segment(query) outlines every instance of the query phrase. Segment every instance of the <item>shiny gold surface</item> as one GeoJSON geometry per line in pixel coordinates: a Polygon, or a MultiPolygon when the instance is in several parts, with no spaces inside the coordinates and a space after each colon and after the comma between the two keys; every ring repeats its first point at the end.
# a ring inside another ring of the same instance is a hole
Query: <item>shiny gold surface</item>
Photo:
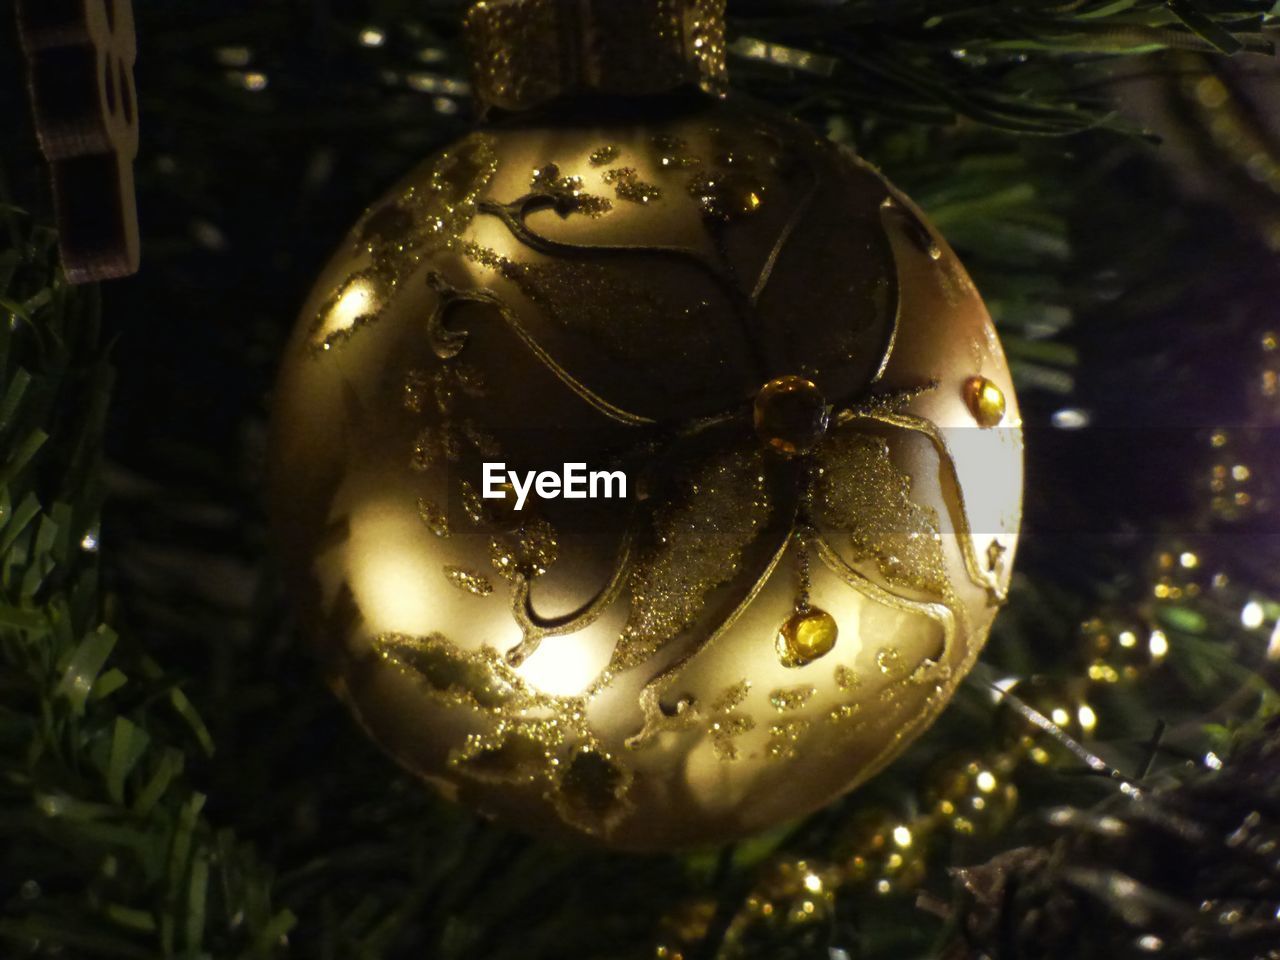
{"type": "Polygon", "coordinates": [[[978,654],[1009,580],[1021,498],[1021,427],[1007,367],[984,306],[949,248],[873,170],[795,123],[725,100],[589,120],[533,118],[481,130],[430,159],[368,212],[322,274],[303,312],[279,379],[272,449],[273,515],[304,623],[334,684],[364,726],[399,762],[464,802],[527,828],[637,850],[711,844],[804,815],[877,772],[934,720],[978,654]],[[627,501],[484,499],[482,463],[499,460],[520,473],[579,462],[628,474],[627,501]],[[789,375],[809,381],[832,408],[828,430],[788,456],[761,442],[752,417],[761,385],[789,375]],[[826,655],[789,667],[776,648],[780,628],[800,611],[824,611],[832,620],[809,641],[826,655]],[[756,209],[725,217],[704,186],[730,168],[755,184],[756,209]],[[964,395],[969,378],[984,377],[1008,399],[1001,426],[979,430],[964,395]]]}
{"type": "MultiPolygon", "coordinates": [[[[635,96],[670,92],[685,87],[716,93],[723,89],[726,75],[724,14],[725,0],[479,0],[471,5],[463,23],[473,67],[472,86],[481,106],[522,111],[568,95],[584,93],[635,96]]],[[[751,203],[745,192],[735,194],[740,202],[751,203]]]]}

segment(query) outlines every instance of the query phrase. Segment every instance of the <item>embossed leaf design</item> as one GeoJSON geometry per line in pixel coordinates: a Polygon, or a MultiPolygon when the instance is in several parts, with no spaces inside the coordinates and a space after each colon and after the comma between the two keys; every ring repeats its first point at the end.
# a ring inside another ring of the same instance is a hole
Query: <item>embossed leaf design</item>
{"type": "Polygon", "coordinates": [[[835,430],[816,454],[821,473],[815,487],[815,514],[820,523],[847,534],[857,560],[873,560],[887,582],[895,586],[912,588],[943,596],[949,589],[936,510],[911,501],[911,477],[892,463],[889,444],[883,437],[853,429],[835,430]]]}
{"type": "Polygon", "coordinates": [[[498,711],[505,707],[525,705],[533,696],[521,687],[519,680],[511,675],[495,652],[483,650],[472,654],[464,653],[439,633],[421,637],[402,634],[384,634],[373,639],[374,648],[380,655],[426,686],[433,695],[448,702],[466,704],[485,711],[498,711]]]}
{"type": "Polygon", "coordinates": [[[693,623],[704,607],[711,590],[732,580],[739,573],[746,550],[769,524],[774,507],[761,450],[755,445],[725,449],[702,461],[685,480],[680,496],[655,512],[652,523],[653,543],[638,556],[630,578],[631,611],[609,668],[617,672],[643,663],[693,623]]]}

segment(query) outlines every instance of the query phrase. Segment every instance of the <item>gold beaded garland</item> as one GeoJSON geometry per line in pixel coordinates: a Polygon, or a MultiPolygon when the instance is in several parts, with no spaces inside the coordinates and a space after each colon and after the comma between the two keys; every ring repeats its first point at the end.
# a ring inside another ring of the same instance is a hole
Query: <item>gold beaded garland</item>
{"type": "Polygon", "coordinates": [[[1013,816],[1018,796],[1016,786],[1010,781],[1007,765],[989,761],[979,755],[961,754],[944,758],[936,764],[927,776],[923,792],[923,799],[928,808],[939,817],[944,825],[954,833],[967,836],[987,836],[999,833],[1013,816]]]}
{"type": "Polygon", "coordinates": [[[1111,684],[1133,681],[1162,663],[1168,651],[1168,642],[1164,631],[1134,621],[1124,620],[1108,615],[1092,618],[1081,625],[1080,633],[1083,655],[1087,665],[1087,675],[1093,682],[1111,684]]]}
{"type": "Polygon", "coordinates": [[[927,871],[927,860],[917,833],[910,822],[885,810],[870,809],[857,814],[836,842],[836,851],[842,862],[848,883],[856,889],[882,896],[910,892],[921,883],[927,871]]]}
{"type": "Polygon", "coordinates": [[[654,952],[655,960],[685,960],[688,951],[704,940],[717,908],[716,900],[709,898],[695,898],[678,905],[662,917],[659,923],[660,936],[654,952]]]}
{"type": "Polygon", "coordinates": [[[748,911],[768,916],[776,922],[794,925],[826,920],[834,903],[835,888],[838,881],[834,868],[801,859],[782,858],[774,861],[765,867],[755,888],[749,897],[748,911]]]}
{"type": "MultiPolygon", "coordinates": [[[[1096,729],[1097,716],[1087,699],[1086,680],[1073,678],[1032,677],[1015,685],[1010,691],[1015,697],[1057,727],[1067,736],[1077,741],[1089,740],[1096,729]]],[[[996,721],[1000,740],[1006,746],[1022,752],[1034,763],[1046,765],[1064,762],[1071,755],[1052,735],[1019,712],[1006,697],[998,708],[996,721]]]]}

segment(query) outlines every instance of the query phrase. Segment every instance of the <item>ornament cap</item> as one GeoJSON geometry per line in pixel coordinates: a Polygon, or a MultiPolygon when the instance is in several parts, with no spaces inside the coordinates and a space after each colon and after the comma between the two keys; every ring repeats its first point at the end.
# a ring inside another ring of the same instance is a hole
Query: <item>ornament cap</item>
{"type": "Polygon", "coordinates": [[[464,18],[475,94],[482,109],[526,110],[560,98],[584,94],[647,96],[693,87],[720,96],[726,84],[724,0],[476,0],[464,18]]]}

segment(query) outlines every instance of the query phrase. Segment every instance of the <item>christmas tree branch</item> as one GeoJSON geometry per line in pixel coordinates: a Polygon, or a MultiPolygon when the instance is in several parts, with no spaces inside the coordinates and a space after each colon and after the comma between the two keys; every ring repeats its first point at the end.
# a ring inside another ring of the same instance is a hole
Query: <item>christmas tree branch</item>
{"type": "Polygon", "coordinates": [[[213,752],[210,736],[180,684],[155,661],[104,623],[98,558],[103,429],[113,374],[99,341],[99,303],[96,288],[72,288],[60,277],[54,236],[8,206],[0,211],[6,241],[0,251],[0,306],[9,320],[0,327],[0,533],[0,841],[1,938],[11,951],[41,951],[44,944],[65,946],[82,955],[133,957],[192,955],[214,949],[221,955],[270,956],[293,922],[291,916],[271,908],[269,874],[229,831],[218,830],[202,812],[206,799],[183,777],[188,755],[213,752]]]}

